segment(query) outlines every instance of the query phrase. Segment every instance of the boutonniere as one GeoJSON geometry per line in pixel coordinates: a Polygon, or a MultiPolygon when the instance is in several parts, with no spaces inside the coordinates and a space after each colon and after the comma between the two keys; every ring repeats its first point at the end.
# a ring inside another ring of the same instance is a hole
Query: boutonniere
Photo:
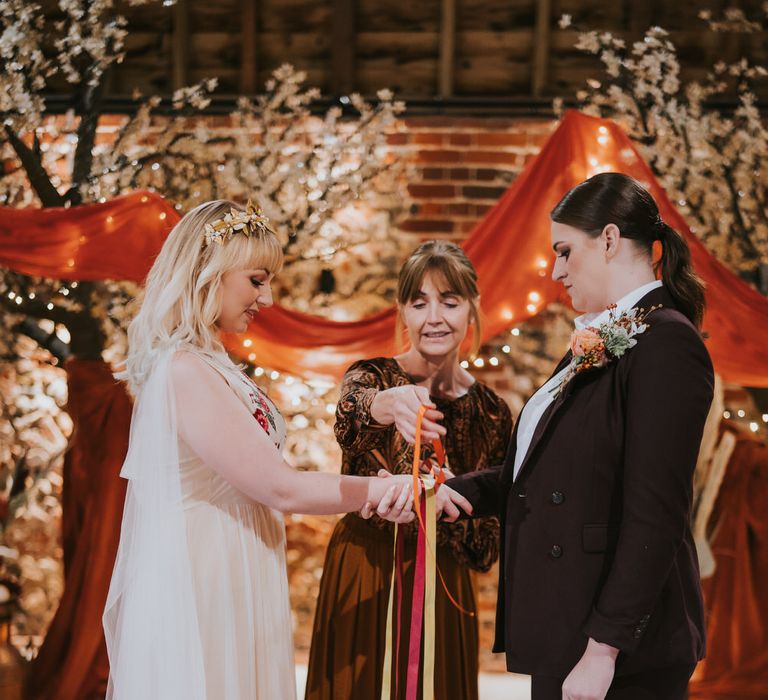
{"type": "Polygon", "coordinates": [[[603,367],[623,356],[625,352],[637,344],[636,336],[641,335],[649,327],[645,320],[649,314],[661,307],[655,306],[648,310],[635,308],[616,314],[616,304],[608,307],[609,319],[598,327],[592,327],[576,330],[572,333],[570,347],[573,357],[562,380],[550,391],[556,399],[564,388],[577,374],[590,369],[603,367]]]}

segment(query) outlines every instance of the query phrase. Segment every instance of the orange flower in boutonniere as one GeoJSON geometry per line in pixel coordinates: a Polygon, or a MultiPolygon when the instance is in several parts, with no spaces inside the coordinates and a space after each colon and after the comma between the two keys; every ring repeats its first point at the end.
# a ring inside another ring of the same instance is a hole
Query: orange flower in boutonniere
{"type": "Polygon", "coordinates": [[[603,341],[599,334],[598,329],[589,327],[584,329],[574,331],[571,337],[571,351],[574,356],[584,356],[602,353],[605,349],[603,341]]]}
{"type": "Polygon", "coordinates": [[[597,328],[591,327],[575,330],[571,337],[571,350],[573,357],[561,381],[551,391],[556,398],[574,376],[586,370],[605,366],[610,362],[623,356],[625,352],[637,344],[636,336],[642,334],[648,327],[645,320],[649,313],[661,307],[656,306],[647,311],[635,308],[616,315],[616,304],[608,307],[609,319],[597,328]]]}

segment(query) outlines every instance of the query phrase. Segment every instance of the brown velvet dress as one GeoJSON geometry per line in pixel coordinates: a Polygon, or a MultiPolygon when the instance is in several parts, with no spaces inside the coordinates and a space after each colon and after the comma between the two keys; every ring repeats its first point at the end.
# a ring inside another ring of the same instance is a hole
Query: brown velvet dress
{"type": "MultiPolygon", "coordinates": [[[[381,692],[388,597],[392,569],[393,525],[375,516],[366,522],[356,514],[348,514],[336,525],[327,550],[314,625],[306,692],[306,700],[378,700],[381,692]]],[[[393,358],[379,358],[355,363],[345,374],[337,410],[335,432],[343,453],[342,471],[346,474],[371,476],[383,467],[394,473],[411,473],[413,451],[394,426],[381,426],[370,415],[371,402],[378,391],[415,382],[393,358]]],[[[451,470],[457,475],[503,463],[511,432],[511,415],[506,403],[489,388],[476,382],[465,395],[453,400],[432,399],[444,416],[443,425],[448,429],[444,444],[451,470]]],[[[464,614],[453,607],[438,581],[436,597],[435,695],[441,700],[478,700],[478,631],[476,618],[464,614]]],[[[469,569],[486,572],[498,558],[499,522],[493,517],[438,524],[438,562],[452,596],[467,610],[477,610],[469,569]]],[[[404,698],[417,523],[407,524],[403,582],[402,633],[398,669],[398,698],[404,698]]]]}

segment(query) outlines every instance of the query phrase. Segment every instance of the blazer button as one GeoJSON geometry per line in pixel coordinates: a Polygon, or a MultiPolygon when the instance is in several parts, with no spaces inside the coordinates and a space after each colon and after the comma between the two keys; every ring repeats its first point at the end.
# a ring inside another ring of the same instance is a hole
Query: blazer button
{"type": "Polygon", "coordinates": [[[517,495],[519,498],[526,498],[527,496],[527,494],[525,490],[522,490],[518,492],[517,495]]]}
{"type": "Polygon", "coordinates": [[[554,491],[551,495],[551,502],[556,505],[560,505],[564,502],[565,498],[563,493],[558,491],[554,491]]]}
{"type": "Polygon", "coordinates": [[[550,551],[550,555],[551,557],[556,559],[561,557],[563,552],[561,546],[557,545],[553,545],[550,551]]]}
{"type": "Polygon", "coordinates": [[[635,639],[639,639],[643,634],[643,629],[639,626],[635,628],[633,632],[633,636],[635,639]]]}

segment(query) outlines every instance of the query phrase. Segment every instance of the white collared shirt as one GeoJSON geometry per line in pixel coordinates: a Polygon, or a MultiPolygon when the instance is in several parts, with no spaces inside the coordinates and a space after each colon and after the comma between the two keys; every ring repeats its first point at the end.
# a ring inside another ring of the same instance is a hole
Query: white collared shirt
{"type": "MultiPolygon", "coordinates": [[[[552,392],[561,382],[568,370],[568,365],[542,385],[525,405],[520,415],[516,443],[516,449],[513,479],[517,478],[520,468],[529,449],[536,428],[543,414],[554,399],[552,392]]],[[[662,281],[656,280],[633,290],[616,302],[616,313],[620,314],[631,309],[647,294],[654,290],[663,286],[662,281]]],[[[606,309],[602,312],[581,315],[573,320],[577,331],[591,326],[597,327],[608,320],[611,313],[606,309]]]]}

